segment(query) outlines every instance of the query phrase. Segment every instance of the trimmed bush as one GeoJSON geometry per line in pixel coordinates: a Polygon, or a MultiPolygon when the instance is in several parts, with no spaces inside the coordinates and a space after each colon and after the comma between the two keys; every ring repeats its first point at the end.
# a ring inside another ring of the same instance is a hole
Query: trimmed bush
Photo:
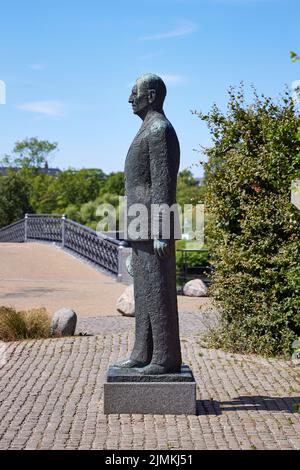
{"type": "Polygon", "coordinates": [[[230,89],[227,113],[222,113],[215,105],[209,114],[196,113],[202,120],[206,121],[212,134],[213,146],[204,150],[209,162],[205,163],[206,207],[210,217],[206,229],[206,241],[212,254],[212,263],[216,269],[211,291],[223,311],[220,329],[210,334],[210,345],[237,352],[270,355],[291,355],[293,340],[300,335],[300,211],[290,203],[291,181],[300,175],[299,115],[287,91],[278,102],[264,96],[260,97],[254,92],[254,102],[249,106],[245,101],[243,87],[239,90],[230,89]]]}
{"type": "Polygon", "coordinates": [[[18,311],[10,307],[0,307],[0,340],[5,341],[13,341],[27,339],[34,339],[50,337],[51,320],[47,311],[43,308],[32,309],[27,311],[18,311]]]}

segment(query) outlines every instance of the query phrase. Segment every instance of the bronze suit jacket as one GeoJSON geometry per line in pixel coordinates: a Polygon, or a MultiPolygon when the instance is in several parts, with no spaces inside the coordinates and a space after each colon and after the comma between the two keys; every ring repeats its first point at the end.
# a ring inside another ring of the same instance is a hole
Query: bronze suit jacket
{"type": "Polygon", "coordinates": [[[144,240],[156,238],[180,238],[174,236],[174,219],[177,220],[178,215],[171,212],[161,206],[158,214],[158,207],[163,204],[169,207],[176,203],[176,188],[180,157],[180,151],[179,142],[175,130],[163,113],[154,112],[149,119],[146,118],[130,147],[125,161],[125,191],[127,202],[127,232],[124,237],[128,240],[144,240]],[[162,236],[167,233],[162,230],[169,224],[170,237],[162,236]],[[171,219],[171,225],[167,221],[171,219]],[[131,236],[134,231],[135,235],[131,236]]]}

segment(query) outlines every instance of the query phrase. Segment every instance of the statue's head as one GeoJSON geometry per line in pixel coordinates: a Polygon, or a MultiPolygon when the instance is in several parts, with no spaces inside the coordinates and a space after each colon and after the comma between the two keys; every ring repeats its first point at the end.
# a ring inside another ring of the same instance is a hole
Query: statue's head
{"type": "Polygon", "coordinates": [[[166,87],[162,79],[158,76],[154,74],[150,74],[141,75],[136,81],[129,98],[129,103],[132,103],[133,112],[141,117],[145,116],[150,109],[158,111],[162,111],[163,107],[164,100],[166,95],[166,87]]]}

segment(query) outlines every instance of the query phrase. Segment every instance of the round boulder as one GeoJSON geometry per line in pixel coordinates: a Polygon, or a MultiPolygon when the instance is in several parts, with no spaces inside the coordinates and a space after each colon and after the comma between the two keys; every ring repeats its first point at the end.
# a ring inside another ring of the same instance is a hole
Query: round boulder
{"type": "Polygon", "coordinates": [[[135,309],[134,292],[134,288],[133,284],[129,286],[128,286],[123,293],[119,298],[117,301],[116,308],[118,312],[125,316],[134,317],[135,315],[135,309]]]}
{"type": "Polygon", "coordinates": [[[195,279],[190,281],[185,284],[183,289],[184,295],[188,296],[197,297],[202,297],[207,296],[208,289],[203,281],[199,279],[195,279]]]}
{"type": "Polygon", "coordinates": [[[72,310],[68,308],[62,308],[54,313],[52,320],[51,331],[51,335],[60,337],[61,336],[70,336],[74,335],[76,327],[77,321],[77,317],[76,313],[72,310]]]}

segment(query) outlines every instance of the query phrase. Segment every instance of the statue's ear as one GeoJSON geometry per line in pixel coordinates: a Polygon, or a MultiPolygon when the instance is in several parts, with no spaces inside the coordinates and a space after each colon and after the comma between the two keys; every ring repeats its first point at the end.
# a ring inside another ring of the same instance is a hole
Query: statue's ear
{"type": "Polygon", "coordinates": [[[148,92],[148,98],[149,104],[151,104],[155,102],[156,98],[156,90],[152,89],[149,89],[148,92]]]}

